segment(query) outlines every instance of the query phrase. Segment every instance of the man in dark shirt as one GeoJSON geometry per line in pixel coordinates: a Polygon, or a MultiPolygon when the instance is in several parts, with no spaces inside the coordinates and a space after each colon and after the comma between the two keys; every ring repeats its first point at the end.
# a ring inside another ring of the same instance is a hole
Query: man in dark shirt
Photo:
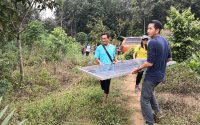
{"type": "Polygon", "coordinates": [[[143,116],[146,121],[147,125],[152,125],[156,122],[153,115],[152,110],[153,108],[155,116],[157,115],[155,114],[160,114],[160,110],[154,94],[154,88],[164,79],[166,67],[166,63],[172,59],[171,55],[171,51],[169,47],[169,43],[168,42],[164,37],[160,36],[160,32],[163,27],[159,20],[153,20],[149,23],[148,27],[148,31],[147,29],[148,36],[152,38],[149,42],[148,44],[147,61],[138,67],[134,69],[133,69],[132,73],[134,74],[138,72],[144,68],[147,68],[146,74],[144,80],[142,87],[141,98],[141,107],[143,116]]]}

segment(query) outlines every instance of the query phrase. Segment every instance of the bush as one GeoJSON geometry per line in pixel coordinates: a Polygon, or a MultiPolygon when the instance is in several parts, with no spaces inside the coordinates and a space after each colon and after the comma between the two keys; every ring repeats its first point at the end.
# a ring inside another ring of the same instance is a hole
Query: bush
{"type": "Polygon", "coordinates": [[[78,34],[77,32],[76,41],[78,42],[82,45],[86,44],[87,40],[87,34],[83,32],[79,32],[78,34]]]}
{"type": "Polygon", "coordinates": [[[73,97],[70,93],[66,93],[65,95],[50,96],[50,97],[42,99],[38,101],[28,104],[23,108],[24,110],[25,111],[20,111],[20,114],[24,117],[28,119],[27,125],[43,125],[48,124],[55,125],[62,124],[63,121],[65,121],[70,112],[69,112],[73,98],[73,97]]]}
{"type": "Polygon", "coordinates": [[[199,19],[196,19],[194,15],[191,11],[191,7],[185,10],[183,10],[181,14],[176,8],[172,7],[171,6],[169,17],[167,17],[167,21],[166,28],[167,28],[171,30],[173,34],[174,35],[170,37],[171,44],[170,42],[173,52],[172,50],[173,59],[179,62],[182,62],[186,60],[191,57],[193,52],[198,51],[199,49],[200,42],[196,42],[200,40],[200,23],[199,19]]]}
{"type": "Polygon", "coordinates": [[[168,67],[166,74],[165,80],[161,83],[164,83],[162,84],[157,87],[157,91],[166,92],[174,93],[185,94],[200,93],[200,82],[198,78],[197,78],[195,73],[191,72],[189,68],[183,63],[181,64],[174,65],[170,67],[168,67]]]}
{"type": "Polygon", "coordinates": [[[51,92],[59,88],[60,85],[56,77],[50,75],[50,74],[47,70],[47,69],[40,67],[25,67],[25,69],[24,69],[26,73],[25,75],[25,79],[23,83],[20,83],[19,80],[19,71],[14,71],[12,77],[13,84],[13,88],[17,93],[14,94],[20,94],[20,96],[24,96],[25,95],[29,97],[29,98],[33,96],[34,97],[38,97],[43,95],[40,94],[45,94],[49,92],[51,92]]]}
{"type": "Polygon", "coordinates": [[[200,67],[199,69],[200,65],[200,52],[196,52],[198,53],[192,55],[191,59],[187,62],[188,65],[192,70],[200,75],[200,67]]]}
{"type": "Polygon", "coordinates": [[[11,75],[17,64],[16,48],[14,44],[12,43],[13,42],[9,43],[0,49],[0,96],[2,96],[9,92],[9,91],[13,89],[12,88],[11,75]]]}
{"type": "Polygon", "coordinates": [[[12,88],[12,83],[6,79],[0,79],[0,96],[3,96],[7,94],[7,92],[8,94],[10,90],[11,92],[12,88]]]}
{"type": "Polygon", "coordinates": [[[127,60],[133,59],[134,48],[132,48],[124,54],[124,58],[127,60]]]}

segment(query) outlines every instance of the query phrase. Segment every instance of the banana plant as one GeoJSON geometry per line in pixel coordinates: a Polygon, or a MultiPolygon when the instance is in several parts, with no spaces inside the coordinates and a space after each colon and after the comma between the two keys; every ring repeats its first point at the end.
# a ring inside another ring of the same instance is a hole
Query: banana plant
{"type": "MultiPolygon", "coordinates": [[[[0,111],[0,120],[2,121],[1,124],[2,125],[8,125],[8,124],[12,117],[14,113],[14,110],[11,111],[13,112],[10,112],[7,116],[6,114],[7,108],[8,110],[8,106],[9,105],[5,106],[3,110],[0,111]],[[4,115],[5,117],[6,118],[3,117],[4,115]]],[[[28,120],[26,119],[22,121],[17,124],[18,125],[23,125],[25,122],[26,121],[28,120]]],[[[2,97],[0,97],[0,104],[2,100],[2,97]]]]}

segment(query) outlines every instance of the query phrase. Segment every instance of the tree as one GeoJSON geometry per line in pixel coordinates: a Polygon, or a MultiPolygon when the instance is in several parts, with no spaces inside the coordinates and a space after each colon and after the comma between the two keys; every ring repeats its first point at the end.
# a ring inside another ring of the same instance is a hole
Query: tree
{"type": "Polygon", "coordinates": [[[93,44],[97,44],[100,39],[101,34],[108,31],[108,29],[103,23],[102,19],[94,19],[94,21],[88,23],[87,27],[88,26],[89,29],[90,27],[91,31],[89,34],[92,41],[93,42],[95,43],[93,44]]]}
{"type": "Polygon", "coordinates": [[[88,40],[87,35],[87,34],[83,32],[79,32],[76,37],[76,41],[80,43],[82,45],[86,44],[87,40],[88,40]]]}
{"type": "MultiPolygon", "coordinates": [[[[26,27],[25,23],[26,24],[28,20],[27,17],[30,17],[34,11],[35,10],[40,10],[40,11],[48,7],[48,8],[52,9],[55,4],[56,3],[52,0],[16,0],[12,1],[6,0],[2,0],[1,2],[0,0],[0,5],[2,9],[1,12],[3,15],[4,16],[0,18],[1,25],[8,28],[12,32],[14,37],[15,37],[18,48],[19,67],[20,71],[20,82],[23,82],[24,80],[24,79],[23,60],[21,40],[21,34],[24,30],[26,27]]],[[[3,29],[5,29],[4,27],[3,29]]]]}
{"type": "Polygon", "coordinates": [[[176,8],[172,7],[171,6],[169,18],[168,16],[167,19],[167,21],[166,28],[170,29],[172,31],[173,35],[171,38],[171,44],[173,52],[173,57],[176,61],[181,62],[191,57],[192,53],[193,53],[198,50],[199,50],[200,42],[200,21],[194,17],[194,14],[192,14],[191,9],[191,8],[184,10],[181,14],[176,8]]]}

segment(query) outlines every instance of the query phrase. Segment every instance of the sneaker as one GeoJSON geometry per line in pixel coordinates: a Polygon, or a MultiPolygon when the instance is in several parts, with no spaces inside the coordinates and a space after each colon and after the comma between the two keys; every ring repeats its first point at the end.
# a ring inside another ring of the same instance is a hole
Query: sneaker
{"type": "Polygon", "coordinates": [[[159,123],[160,122],[162,117],[164,117],[159,113],[154,113],[153,116],[155,123],[159,123]]]}

